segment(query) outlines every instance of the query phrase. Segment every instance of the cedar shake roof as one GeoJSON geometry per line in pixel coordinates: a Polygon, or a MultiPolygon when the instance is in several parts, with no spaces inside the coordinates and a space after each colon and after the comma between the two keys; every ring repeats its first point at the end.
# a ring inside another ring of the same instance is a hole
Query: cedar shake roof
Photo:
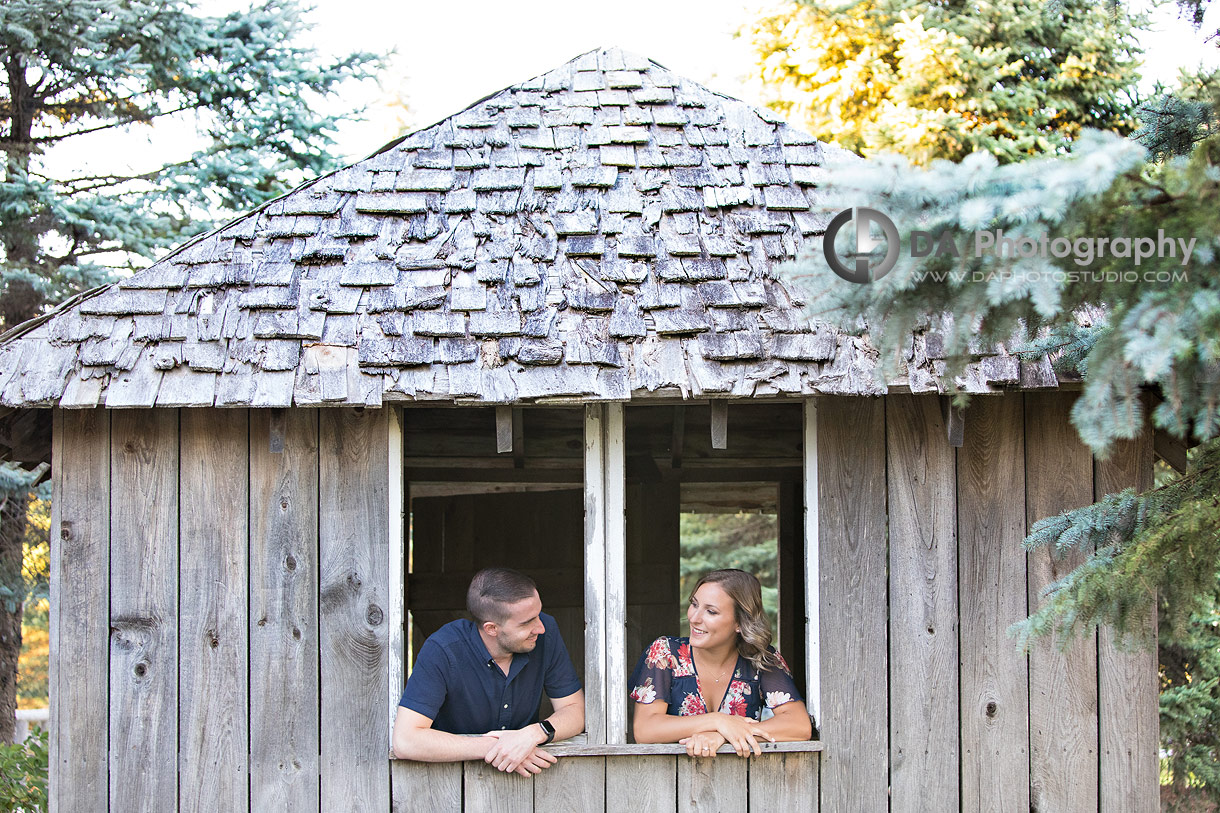
{"type": "MultiPolygon", "coordinates": [[[[776,267],[819,242],[830,216],[818,210],[818,183],[848,154],[790,127],[771,114],[706,89],[644,58],[610,48],[587,53],[542,76],[512,86],[345,169],[317,179],[174,252],[128,279],[75,298],[12,331],[0,347],[0,403],[9,407],[378,405],[393,401],[527,402],[542,399],[620,400],[653,396],[741,398],[822,393],[881,394],[887,389],[873,377],[878,355],[863,340],[806,320],[790,287],[776,277],[776,267]]],[[[974,393],[1004,385],[1056,386],[1048,363],[1023,364],[1000,350],[973,363],[957,384],[974,393]]],[[[917,334],[908,349],[907,374],[889,386],[918,392],[943,390],[937,336],[917,334]]]]}

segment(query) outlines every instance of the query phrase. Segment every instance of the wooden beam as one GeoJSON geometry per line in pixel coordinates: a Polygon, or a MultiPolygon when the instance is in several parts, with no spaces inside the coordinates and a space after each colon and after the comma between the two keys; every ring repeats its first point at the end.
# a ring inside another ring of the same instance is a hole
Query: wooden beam
{"type": "Polygon", "coordinates": [[[685,426],[685,406],[677,404],[674,408],[671,444],[671,467],[676,470],[681,468],[684,448],[685,426]]]}
{"type": "Polygon", "coordinates": [[[606,677],[607,673],[605,624],[606,618],[606,555],[604,426],[606,417],[604,404],[589,404],[585,408],[584,453],[585,508],[584,527],[585,555],[585,675],[586,729],[591,743],[606,743],[606,677]]]}
{"type": "Polygon", "coordinates": [[[624,408],[621,403],[609,403],[605,408],[604,430],[606,553],[606,695],[608,699],[606,713],[606,742],[610,744],[626,744],[627,687],[626,682],[628,668],[626,648],[627,598],[626,567],[626,501],[624,408]]]}
{"type": "Polygon", "coordinates": [[[513,452],[513,408],[509,406],[496,406],[495,411],[497,454],[504,454],[513,452]]]}
{"type": "Polygon", "coordinates": [[[1187,452],[1189,448],[1185,442],[1171,435],[1163,430],[1157,429],[1153,435],[1154,453],[1179,473],[1184,473],[1187,468],[1187,452]]]}
{"type": "Polygon", "coordinates": [[[727,401],[717,400],[709,402],[711,430],[711,441],[712,449],[717,450],[727,449],[727,429],[728,407],[727,401]]]}
{"type": "Polygon", "coordinates": [[[941,396],[941,409],[949,445],[956,448],[962,447],[964,442],[964,410],[953,405],[951,396],[941,396]]]}

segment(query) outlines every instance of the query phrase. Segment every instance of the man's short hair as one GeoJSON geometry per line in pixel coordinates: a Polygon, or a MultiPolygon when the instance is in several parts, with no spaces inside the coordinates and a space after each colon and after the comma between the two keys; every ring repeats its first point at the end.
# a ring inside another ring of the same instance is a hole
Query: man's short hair
{"type": "Polygon", "coordinates": [[[486,568],[475,574],[468,589],[467,598],[467,610],[479,625],[489,621],[498,624],[504,623],[508,616],[508,606],[532,597],[537,590],[534,580],[522,573],[508,568],[486,568]]]}

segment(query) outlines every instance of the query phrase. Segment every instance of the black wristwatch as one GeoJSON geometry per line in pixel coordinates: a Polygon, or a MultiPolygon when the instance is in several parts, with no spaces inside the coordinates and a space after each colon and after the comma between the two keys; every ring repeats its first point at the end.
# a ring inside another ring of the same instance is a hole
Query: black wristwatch
{"type": "Polygon", "coordinates": [[[554,727],[548,720],[543,720],[538,723],[546,735],[546,738],[541,745],[546,745],[553,741],[556,732],[554,727]]]}

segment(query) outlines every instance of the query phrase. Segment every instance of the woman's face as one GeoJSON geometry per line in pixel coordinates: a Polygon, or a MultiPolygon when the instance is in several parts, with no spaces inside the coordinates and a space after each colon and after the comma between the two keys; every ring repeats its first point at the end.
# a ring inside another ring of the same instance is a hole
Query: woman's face
{"type": "Polygon", "coordinates": [[[730,596],[716,583],[709,582],[701,585],[692,597],[688,606],[687,615],[690,626],[690,640],[693,647],[714,648],[728,644],[735,644],[736,638],[735,604],[730,596]]]}

